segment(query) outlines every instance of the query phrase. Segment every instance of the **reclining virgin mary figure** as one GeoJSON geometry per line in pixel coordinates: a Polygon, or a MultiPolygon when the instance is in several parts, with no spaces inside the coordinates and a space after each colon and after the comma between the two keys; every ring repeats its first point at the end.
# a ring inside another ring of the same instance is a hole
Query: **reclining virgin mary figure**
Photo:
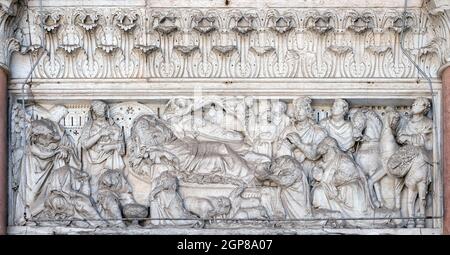
{"type": "Polygon", "coordinates": [[[163,167],[159,172],[170,170],[177,170],[192,174],[216,174],[240,180],[248,184],[254,177],[251,165],[261,162],[261,158],[243,157],[235,151],[228,145],[224,143],[208,141],[182,140],[175,136],[173,132],[164,121],[159,119],[152,115],[144,115],[135,120],[131,133],[130,156],[130,165],[133,172],[138,175],[143,176],[148,176],[152,179],[157,178],[158,174],[153,171],[156,171],[152,166],[157,164],[163,167]]]}

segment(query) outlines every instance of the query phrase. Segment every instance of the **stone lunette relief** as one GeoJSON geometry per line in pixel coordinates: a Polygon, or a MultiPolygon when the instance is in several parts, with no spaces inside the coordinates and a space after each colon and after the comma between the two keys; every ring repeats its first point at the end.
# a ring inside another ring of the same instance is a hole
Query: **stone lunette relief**
{"type": "Polygon", "coordinates": [[[389,106],[382,113],[370,106],[351,108],[346,99],[335,99],[329,113],[313,111],[311,98],[301,97],[292,101],[262,100],[249,97],[205,97],[200,100],[186,97],[170,99],[161,113],[157,114],[146,105],[133,102],[111,105],[101,101],[92,101],[75,131],[66,127],[75,126],[65,106],[55,105],[49,108],[38,105],[29,105],[24,110],[20,104],[13,107],[12,163],[14,200],[14,225],[97,227],[124,227],[136,224],[146,227],[172,226],[181,227],[201,227],[260,226],[305,227],[425,227],[426,208],[430,206],[427,197],[432,179],[433,122],[427,114],[431,107],[430,100],[421,97],[415,100],[407,114],[389,106]]]}

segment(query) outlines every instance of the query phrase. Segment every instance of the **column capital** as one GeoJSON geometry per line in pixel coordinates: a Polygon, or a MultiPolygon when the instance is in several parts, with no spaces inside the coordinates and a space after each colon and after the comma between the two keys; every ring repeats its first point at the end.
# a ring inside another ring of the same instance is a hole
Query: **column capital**
{"type": "Polygon", "coordinates": [[[18,51],[20,48],[20,44],[18,40],[14,38],[14,34],[18,25],[20,19],[19,14],[19,10],[21,6],[21,0],[0,0],[0,64],[0,68],[8,72],[10,63],[11,55],[14,51],[18,51]]]}
{"type": "Polygon", "coordinates": [[[427,2],[425,7],[428,11],[432,22],[436,29],[436,37],[443,39],[442,48],[441,66],[438,70],[438,75],[442,76],[444,70],[450,66],[450,6],[450,2],[447,0],[431,0],[427,2]]]}

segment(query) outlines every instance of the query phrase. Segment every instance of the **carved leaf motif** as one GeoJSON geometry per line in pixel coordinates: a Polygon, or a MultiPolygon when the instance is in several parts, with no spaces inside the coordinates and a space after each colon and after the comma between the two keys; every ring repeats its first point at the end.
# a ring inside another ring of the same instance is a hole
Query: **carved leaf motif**
{"type": "Polygon", "coordinates": [[[367,48],[368,50],[377,54],[385,53],[386,52],[392,48],[389,46],[368,46],[367,48]]]}
{"type": "MultiPolygon", "coordinates": [[[[252,75],[268,77],[319,77],[336,75],[340,77],[343,71],[351,77],[355,75],[352,65],[360,66],[363,61],[367,64],[363,73],[358,72],[357,76],[366,75],[372,77],[376,73],[382,77],[411,77],[416,72],[396,47],[396,39],[403,28],[402,13],[394,10],[371,10],[361,13],[352,9],[315,11],[296,9],[286,11],[282,9],[260,10],[205,10],[187,9],[180,13],[169,9],[153,10],[146,14],[133,9],[120,10],[109,8],[93,11],[89,9],[67,9],[45,14],[48,45],[47,49],[52,57],[49,62],[43,58],[35,77],[46,78],[47,74],[76,75],[80,78],[104,77],[94,71],[94,66],[106,66],[107,56],[120,49],[123,60],[117,68],[114,63],[111,74],[115,77],[141,77],[146,76],[163,77],[245,77],[250,66],[252,75]],[[292,49],[299,50],[300,58],[290,58],[289,70],[296,71],[286,71],[287,52],[292,49]],[[65,60],[58,65],[56,60],[61,53],[73,55],[75,63],[71,64],[65,60]],[[347,49],[338,46],[350,46],[353,54],[350,58],[346,54],[347,49]],[[276,61],[277,65],[262,61],[260,57],[270,57],[270,61],[276,61]],[[96,47],[104,53],[94,57],[96,47]],[[333,66],[340,60],[345,67],[333,66]],[[193,57],[186,60],[180,55],[193,57]],[[173,70],[170,76],[166,76],[169,70],[173,70]],[[77,26],[75,30],[70,26],[77,26]],[[168,67],[173,65],[174,69],[168,67]]],[[[445,62],[449,55],[447,51],[437,49],[446,48],[446,43],[438,43],[436,38],[436,43],[427,44],[420,49],[410,49],[417,52],[423,60],[420,64],[425,69],[434,70],[440,67],[438,61],[445,62]]],[[[407,13],[405,32],[405,46],[411,48],[417,47],[412,45],[417,36],[412,29],[419,14],[415,9],[407,13]]],[[[41,35],[38,33],[41,15],[34,11],[36,23],[31,36],[34,46],[28,46],[25,42],[21,47],[21,52],[37,55],[41,35]]],[[[446,24],[440,24],[432,28],[444,38],[446,24]]],[[[428,31],[430,38],[430,43],[435,36],[435,32],[428,31]]],[[[435,15],[433,19],[441,18],[435,15]]]]}
{"type": "Polygon", "coordinates": [[[67,53],[69,54],[74,53],[77,49],[81,48],[81,41],[80,36],[76,31],[75,27],[73,26],[68,26],[62,33],[62,37],[60,40],[60,44],[58,47],[62,49],[67,53]]]}
{"type": "Polygon", "coordinates": [[[212,47],[213,50],[225,55],[226,54],[228,54],[238,49],[237,48],[235,45],[229,45],[221,46],[217,45],[212,47]]]}
{"type": "Polygon", "coordinates": [[[79,15],[79,21],[76,23],[80,26],[86,31],[91,31],[95,29],[97,27],[98,23],[99,15],[96,13],[86,13],[88,14],[83,14],[79,15]]]}
{"type": "Polygon", "coordinates": [[[320,34],[324,34],[333,30],[334,29],[332,25],[330,23],[331,17],[327,15],[321,15],[323,16],[318,15],[320,16],[312,16],[313,22],[307,27],[311,30],[316,32],[320,34]]]}
{"type": "Polygon", "coordinates": [[[328,49],[333,52],[339,55],[342,55],[347,53],[352,52],[352,48],[349,46],[337,46],[331,45],[333,46],[329,46],[328,49]]]}
{"type": "Polygon", "coordinates": [[[293,23],[292,17],[290,17],[280,16],[275,22],[275,26],[272,26],[271,29],[272,29],[280,34],[283,34],[293,29],[294,28],[293,23]]]}
{"type": "Polygon", "coordinates": [[[352,22],[350,26],[348,28],[352,30],[357,33],[363,33],[371,29],[372,29],[372,17],[368,16],[357,16],[356,18],[352,18],[352,22]]]}
{"type": "Polygon", "coordinates": [[[156,45],[146,45],[138,44],[134,46],[136,47],[135,48],[139,49],[140,51],[146,55],[152,54],[152,53],[157,51],[160,50],[160,47],[156,45]]]}
{"type": "Polygon", "coordinates": [[[261,47],[253,46],[255,47],[251,47],[251,50],[255,52],[257,54],[261,56],[275,51],[275,48],[270,46],[265,46],[261,47]]]}
{"type": "Polygon", "coordinates": [[[60,25],[60,21],[61,17],[60,15],[56,13],[51,13],[53,14],[48,14],[44,16],[43,20],[44,24],[43,25],[44,29],[48,32],[54,32],[60,25]]]}
{"type": "Polygon", "coordinates": [[[162,18],[161,18],[158,25],[155,28],[155,30],[165,35],[168,35],[178,30],[178,26],[175,23],[176,18],[172,16],[166,16],[162,18]]]}
{"type": "Polygon", "coordinates": [[[202,34],[208,34],[216,30],[217,29],[214,25],[215,19],[214,17],[201,17],[197,23],[197,25],[193,27],[194,29],[202,34]]]}
{"type": "Polygon", "coordinates": [[[102,28],[102,30],[98,36],[98,47],[106,53],[108,54],[111,53],[119,47],[118,44],[118,40],[116,34],[115,36],[115,31],[113,27],[109,26],[102,28]]]}
{"type": "Polygon", "coordinates": [[[408,12],[405,16],[395,17],[393,21],[391,26],[389,26],[389,29],[397,33],[401,33],[402,31],[406,31],[410,29],[412,26],[414,21],[412,15],[409,13],[408,12]]]}
{"type": "Polygon", "coordinates": [[[138,24],[136,24],[138,16],[136,12],[127,13],[119,12],[117,16],[116,15],[117,25],[122,31],[127,32],[129,32],[133,30],[136,26],[138,24]]]}
{"type": "Polygon", "coordinates": [[[237,20],[237,24],[236,25],[233,29],[233,31],[235,31],[242,35],[245,35],[255,30],[253,26],[252,25],[252,19],[248,17],[242,16],[237,20]]]}
{"type": "Polygon", "coordinates": [[[194,45],[186,46],[180,45],[176,45],[178,46],[174,46],[174,50],[175,49],[184,55],[189,55],[195,51],[199,49],[199,47],[194,45]]]}

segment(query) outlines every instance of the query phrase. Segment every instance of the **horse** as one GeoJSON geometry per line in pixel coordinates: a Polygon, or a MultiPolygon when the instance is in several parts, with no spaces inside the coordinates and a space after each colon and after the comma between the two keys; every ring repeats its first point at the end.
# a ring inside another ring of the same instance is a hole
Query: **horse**
{"type": "Polygon", "coordinates": [[[419,199],[418,210],[419,216],[424,217],[425,215],[427,189],[430,182],[431,184],[431,163],[426,151],[422,148],[409,144],[403,146],[393,154],[387,163],[387,169],[389,174],[397,178],[399,181],[398,189],[396,189],[396,196],[399,196],[404,186],[407,190],[407,196],[406,203],[407,201],[406,213],[409,218],[407,225],[410,227],[424,227],[425,221],[422,219],[417,219],[417,225],[413,218],[416,217],[416,200],[419,199]]]}
{"type": "MultiPolygon", "coordinates": [[[[382,188],[380,182],[387,174],[387,162],[391,156],[399,149],[394,134],[400,119],[400,114],[391,107],[387,107],[386,111],[381,117],[374,111],[367,108],[360,108],[352,109],[350,113],[350,118],[353,125],[353,135],[357,143],[357,147],[354,156],[356,162],[367,176],[368,180],[369,192],[373,206],[378,208],[382,207],[386,207],[382,197],[382,188]]],[[[396,197],[397,192],[393,192],[395,203],[395,209],[399,208],[400,197],[396,197]]],[[[400,189],[397,179],[394,179],[395,190],[400,189]]]]}
{"type": "MultiPolygon", "coordinates": [[[[369,109],[354,109],[350,116],[354,127],[353,134],[359,145],[354,155],[355,160],[366,174],[368,178],[369,189],[372,200],[372,204],[376,207],[386,207],[383,201],[382,197],[380,181],[387,176],[393,179],[393,186],[389,187],[392,191],[392,196],[394,200],[394,211],[400,211],[402,202],[401,196],[404,188],[406,187],[406,207],[405,212],[407,216],[411,218],[416,217],[416,200],[419,199],[418,210],[420,216],[425,216],[427,187],[431,180],[431,164],[426,151],[422,148],[412,145],[404,145],[400,147],[396,140],[396,134],[400,121],[400,114],[391,107],[387,107],[385,113],[380,117],[376,113],[369,109]],[[379,130],[380,124],[381,119],[381,130],[379,130]]],[[[420,227],[424,226],[424,220],[418,220],[416,224],[412,218],[407,222],[408,227],[420,227]]]]}

